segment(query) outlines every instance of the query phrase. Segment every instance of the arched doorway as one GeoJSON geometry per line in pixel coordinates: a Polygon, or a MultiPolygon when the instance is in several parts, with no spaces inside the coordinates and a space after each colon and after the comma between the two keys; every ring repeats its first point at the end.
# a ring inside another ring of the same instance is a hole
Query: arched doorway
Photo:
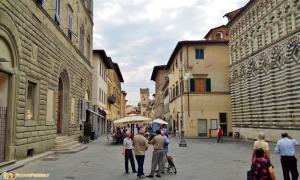
{"type": "Polygon", "coordinates": [[[69,94],[69,78],[68,74],[66,70],[65,70],[60,74],[59,79],[57,97],[57,116],[56,120],[57,134],[63,135],[67,135],[68,133],[68,126],[69,118],[68,114],[69,94]]]}
{"type": "MultiPolygon", "coordinates": [[[[0,162],[6,161],[10,160],[14,158],[14,141],[15,135],[13,132],[15,125],[13,119],[15,119],[16,106],[15,102],[16,92],[18,85],[16,82],[16,77],[18,57],[17,54],[18,53],[15,39],[13,38],[11,31],[5,24],[12,22],[10,21],[4,22],[2,18],[0,18],[0,80],[0,162]]],[[[7,17],[7,15],[0,10],[0,17],[7,17]]],[[[17,35],[14,37],[18,39],[17,35]]],[[[12,32],[14,32],[13,28],[12,32]]]]}

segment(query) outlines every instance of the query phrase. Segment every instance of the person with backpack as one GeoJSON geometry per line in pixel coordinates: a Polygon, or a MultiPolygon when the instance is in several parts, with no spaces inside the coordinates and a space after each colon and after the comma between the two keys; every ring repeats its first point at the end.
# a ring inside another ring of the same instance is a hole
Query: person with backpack
{"type": "Polygon", "coordinates": [[[275,173],[274,169],[269,160],[265,158],[265,151],[261,148],[255,150],[255,156],[252,160],[251,170],[249,171],[248,172],[247,176],[247,180],[276,180],[275,173]]]}

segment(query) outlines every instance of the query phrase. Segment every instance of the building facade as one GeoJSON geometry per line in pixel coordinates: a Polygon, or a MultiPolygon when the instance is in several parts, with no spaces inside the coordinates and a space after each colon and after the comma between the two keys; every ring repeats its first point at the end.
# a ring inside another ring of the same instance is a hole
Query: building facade
{"type": "Polygon", "coordinates": [[[149,97],[150,95],[149,88],[141,88],[140,91],[140,107],[141,115],[145,117],[148,117],[148,112],[150,100],[149,97]]]}
{"type": "Polygon", "coordinates": [[[122,74],[118,65],[118,64],[113,62],[113,69],[109,69],[108,72],[108,115],[107,117],[110,123],[109,127],[107,128],[112,127],[112,123],[113,121],[121,118],[121,106],[122,92],[121,83],[123,83],[124,82],[122,74]]]}
{"type": "Polygon", "coordinates": [[[165,65],[160,65],[162,66],[155,66],[153,69],[152,75],[151,76],[151,80],[155,82],[155,87],[154,106],[154,117],[157,118],[164,119],[164,93],[163,88],[166,82],[167,78],[167,72],[165,69],[165,65]]]}
{"type": "Polygon", "coordinates": [[[229,17],[230,51],[231,60],[230,71],[230,83],[232,100],[233,118],[233,127],[234,131],[239,131],[241,135],[247,138],[256,138],[257,134],[262,131],[267,132],[267,138],[274,141],[278,139],[283,131],[288,131],[290,135],[299,139],[300,121],[300,107],[298,106],[300,99],[299,83],[298,79],[300,72],[300,13],[299,9],[300,5],[300,1],[272,0],[258,0],[256,1],[251,1],[244,7],[236,11],[229,17]]]}
{"type": "Polygon", "coordinates": [[[108,111],[108,106],[107,108],[108,100],[107,102],[108,94],[108,72],[107,74],[108,69],[112,69],[113,65],[111,61],[107,56],[105,51],[103,50],[93,50],[93,59],[92,63],[93,69],[93,73],[92,94],[92,103],[95,107],[94,111],[101,115],[97,117],[93,117],[93,130],[95,133],[95,137],[99,137],[101,135],[106,133],[107,131],[107,123],[106,114],[108,111]]]}
{"type": "Polygon", "coordinates": [[[169,71],[169,80],[168,85],[169,93],[167,93],[165,97],[170,96],[169,107],[173,130],[180,132],[180,128],[183,127],[186,137],[212,136],[216,136],[217,128],[219,125],[223,128],[225,135],[232,135],[231,122],[231,109],[229,89],[229,58],[228,41],[224,40],[202,40],[198,41],[182,41],[177,44],[165,68],[169,71]],[[180,118],[183,117],[183,124],[180,123],[180,118]]]}
{"type": "Polygon", "coordinates": [[[0,138],[0,161],[8,161],[14,159],[20,159],[49,150],[53,147],[53,143],[57,135],[71,136],[75,139],[81,134],[80,127],[82,118],[80,113],[79,100],[85,98],[89,99],[91,91],[91,78],[92,30],[93,26],[92,5],[92,1],[84,1],[80,0],[68,1],[61,1],[57,0],[49,1],[36,1],[32,0],[22,1],[16,1],[2,0],[0,3],[0,59],[0,124],[1,129],[0,138]]]}

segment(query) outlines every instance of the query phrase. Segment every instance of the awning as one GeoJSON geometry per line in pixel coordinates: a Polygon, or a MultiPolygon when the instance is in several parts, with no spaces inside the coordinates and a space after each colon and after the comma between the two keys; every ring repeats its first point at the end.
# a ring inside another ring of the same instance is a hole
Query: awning
{"type": "Polygon", "coordinates": [[[86,110],[90,112],[91,112],[91,113],[103,118],[104,116],[101,115],[92,110],[88,109],[86,110]]]}
{"type": "Polygon", "coordinates": [[[114,121],[114,124],[118,124],[131,123],[144,123],[151,122],[151,119],[146,117],[134,115],[129,115],[131,116],[128,116],[124,118],[114,121]]]}

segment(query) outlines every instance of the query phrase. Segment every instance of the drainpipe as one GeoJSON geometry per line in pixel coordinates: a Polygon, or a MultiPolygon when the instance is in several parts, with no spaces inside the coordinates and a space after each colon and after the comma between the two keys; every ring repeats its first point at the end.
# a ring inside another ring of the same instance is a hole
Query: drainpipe
{"type": "MultiPolygon", "coordinates": [[[[189,78],[187,82],[188,92],[187,90],[188,96],[188,115],[190,118],[190,91],[189,82],[189,78]]],[[[187,55],[187,70],[189,70],[189,59],[188,46],[186,47],[187,55]]]]}

